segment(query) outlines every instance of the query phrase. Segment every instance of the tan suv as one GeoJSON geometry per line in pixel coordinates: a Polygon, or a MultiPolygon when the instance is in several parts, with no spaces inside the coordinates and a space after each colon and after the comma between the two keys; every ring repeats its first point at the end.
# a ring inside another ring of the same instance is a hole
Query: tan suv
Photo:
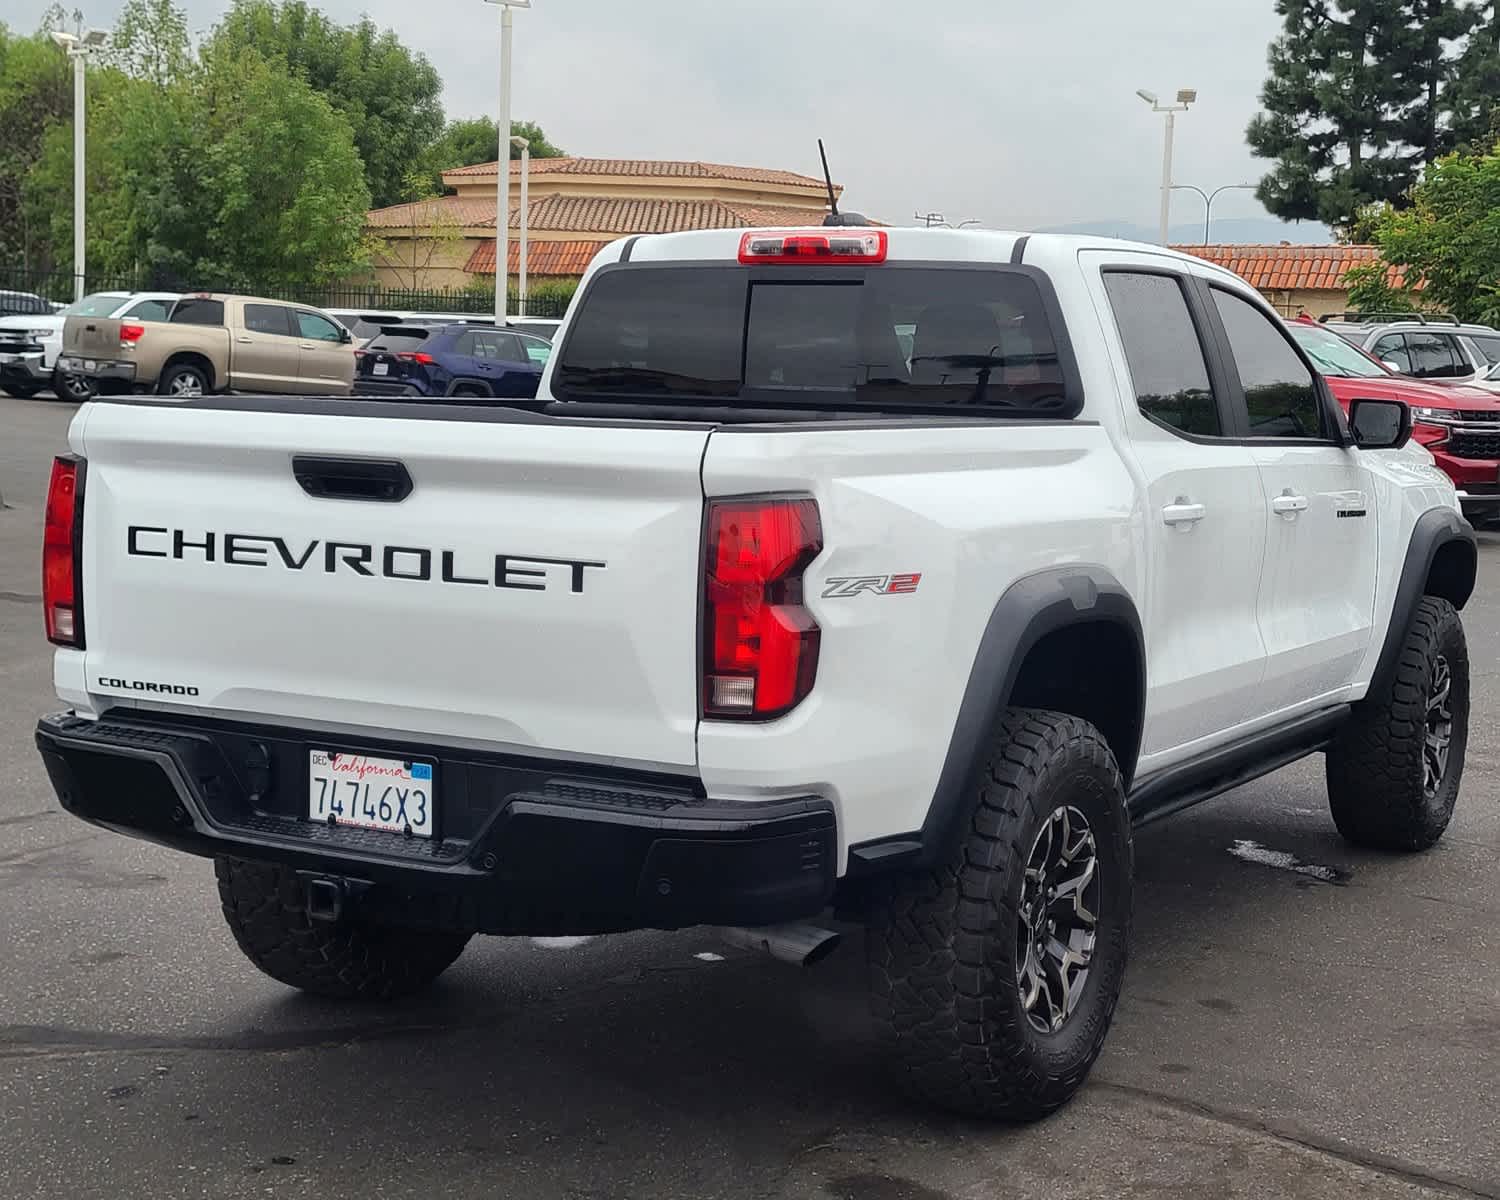
{"type": "Polygon", "coordinates": [[[64,327],[60,370],[89,377],[102,392],[138,391],[188,398],[214,391],[313,394],[348,394],[352,387],[355,360],[350,332],[324,312],[287,302],[223,294],[201,293],[182,296],[163,322],[69,316],[64,327]]]}

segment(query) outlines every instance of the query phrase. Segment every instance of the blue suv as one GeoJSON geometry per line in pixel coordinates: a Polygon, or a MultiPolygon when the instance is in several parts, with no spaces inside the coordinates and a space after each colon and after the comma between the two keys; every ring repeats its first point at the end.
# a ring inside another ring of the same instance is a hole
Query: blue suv
{"type": "Polygon", "coordinates": [[[535,397],[543,368],[552,346],[546,339],[495,327],[466,324],[432,325],[401,324],[384,326],[357,354],[353,395],[428,397],[447,396],[529,398],[535,397]]]}

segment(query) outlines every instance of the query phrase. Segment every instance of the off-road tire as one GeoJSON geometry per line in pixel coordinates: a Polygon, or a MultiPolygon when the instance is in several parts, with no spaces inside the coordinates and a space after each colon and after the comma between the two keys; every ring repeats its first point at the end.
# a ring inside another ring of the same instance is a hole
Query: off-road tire
{"type": "Polygon", "coordinates": [[[30,399],[42,390],[42,385],[25,384],[12,381],[8,381],[0,385],[0,392],[16,398],[30,399]]]}
{"type": "Polygon", "coordinates": [[[901,1085],[919,1100],[966,1115],[1022,1121],[1042,1118],[1064,1104],[1081,1085],[1102,1048],[1120,992],[1126,964],[1131,917],[1133,845],[1120,772],[1103,735],[1082,719],[1046,710],[1007,709],[998,721],[988,762],[966,816],[961,844],[949,862],[935,869],[896,878],[876,899],[867,937],[872,1013],[901,1085]],[[1098,850],[1099,908],[1093,957],[1075,1009],[1056,1032],[1039,1032],[1024,1013],[1018,969],[1018,914],[1028,857],[1058,806],[1071,806],[1086,815],[1098,850]]]}
{"type": "Polygon", "coordinates": [[[1424,850],[1437,843],[1451,820],[1463,772],[1469,717],[1469,664],[1464,632],[1458,613],[1449,601],[1425,595],[1418,605],[1389,683],[1357,704],[1353,714],[1326,753],[1326,775],[1331,815],[1342,836],[1353,845],[1379,850],[1405,852],[1424,850]],[[1450,683],[1451,730],[1446,767],[1435,791],[1429,794],[1424,782],[1424,752],[1427,741],[1428,704],[1440,658],[1446,662],[1450,683]]]}
{"type": "Polygon", "coordinates": [[[424,989],[459,957],[470,935],[365,924],[349,919],[334,924],[310,919],[307,913],[305,890],[293,871],[281,866],[220,856],[214,862],[224,916],[241,950],[262,972],[287,985],[322,997],[349,1000],[391,1000],[424,989]]]}

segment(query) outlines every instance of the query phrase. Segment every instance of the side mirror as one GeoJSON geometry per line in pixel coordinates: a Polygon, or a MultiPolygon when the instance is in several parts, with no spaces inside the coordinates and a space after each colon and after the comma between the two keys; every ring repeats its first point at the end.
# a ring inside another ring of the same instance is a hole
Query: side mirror
{"type": "Polygon", "coordinates": [[[1383,366],[1394,373],[1403,375],[1404,371],[1401,365],[1391,360],[1380,360],[1383,366]]]}
{"type": "Polygon", "coordinates": [[[344,327],[340,326],[340,344],[352,344],[353,338],[351,331],[344,327]]]}
{"type": "Polygon", "coordinates": [[[1412,428],[1411,409],[1404,401],[1380,399],[1356,399],[1351,402],[1349,421],[1355,444],[1362,449],[1399,449],[1409,441],[1412,428]]]}

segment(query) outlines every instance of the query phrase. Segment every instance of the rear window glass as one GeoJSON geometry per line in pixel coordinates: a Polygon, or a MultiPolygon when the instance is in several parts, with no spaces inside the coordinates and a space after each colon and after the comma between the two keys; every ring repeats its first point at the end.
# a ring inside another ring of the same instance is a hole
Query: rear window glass
{"type": "Polygon", "coordinates": [[[1079,406],[1069,397],[1057,343],[1036,278],[1021,270],[964,270],[886,265],[865,270],[835,267],[784,275],[735,267],[627,268],[598,275],[584,298],[562,351],[553,386],[562,398],[616,398],[644,402],[737,401],[746,406],[944,410],[965,408],[1020,415],[1072,416],[1079,406]]]}
{"type": "Polygon", "coordinates": [[[170,323],[215,326],[224,324],[224,309],[223,302],[219,300],[195,298],[185,298],[178,301],[169,318],[170,323]]]}
{"type": "Polygon", "coordinates": [[[420,329],[404,329],[396,332],[388,329],[382,331],[367,344],[366,349],[370,351],[385,351],[393,354],[414,351],[421,347],[427,336],[427,331],[420,329]]]}

